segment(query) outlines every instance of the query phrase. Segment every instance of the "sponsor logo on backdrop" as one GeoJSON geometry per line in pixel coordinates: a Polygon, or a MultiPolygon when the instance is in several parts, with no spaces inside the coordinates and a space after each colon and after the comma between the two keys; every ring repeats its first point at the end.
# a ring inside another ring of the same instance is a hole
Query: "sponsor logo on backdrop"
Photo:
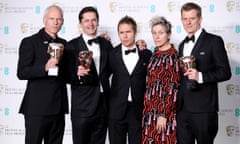
{"type": "Polygon", "coordinates": [[[235,108],[234,113],[235,111],[235,116],[238,117],[240,117],[240,108],[235,108]]]}
{"type": "Polygon", "coordinates": [[[141,22],[137,22],[137,33],[141,33],[143,28],[143,24],[141,22]]]}
{"type": "Polygon", "coordinates": [[[2,13],[4,9],[4,4],[0,2],[0,13],[2,13]]]}
{"type": "Polygon", "coordinates": [[[133,13],[136,13],[141,12],[146,13],[146,11],[149,11],[149,6],[147,4],[139,3],[126,3],[116,2],[114,1],[109,3],[109,8],[110,12],[114,13],[115,12],[133,13]]]}
{"type": "Polygon", "coordinates": [[[240,67],[238,65],[235,69],[235,73],[236,75],[240,75],[240,67]]]}
{"type": "Polygon", "coordinates": [[[21,88],[11,87],[6,86],[5,89],[5,94],[8,95],[23,95],[25,90],[25,88],[21,88]]]}
{"type": "Polygon", "coordinates": [[[13,47],[15,48],[11,47],[10,47],[6,44],[0,43],[0,54],[17,54],[17,48],[13,47]]]}
{"type": "Polygon", "coordinates": [[[228,96],[235,96],[240,97],[240,85],[234,84],[227,84],[226,87],[226,92],[228,96]]]}
{"type": "Polygon", "coordinates": [[[40,14],[41,12],[41,7],[37,5],[36,7],[35,5],[35,12],[36,14],[40,14]]]}
{"type": "Polygon", "coordinates": [[[10,128],[8,127],[10,126],[6,125],[0,124],[0,136],[24,136],[25,134],[25,129],[10,128]]]}
{"type": "Polygon", "coordinates": [[[4,50],[4,47],[2,43],[0,43],[0,54],[3,54],[4,50]]]}
{"type": "Polygon", "coordinates": [[[150,11],[151,13],[155,13],[156,11],[156,5],[151,5],[150,7],[150,11]]]}
{"type": "Polygon", "coordinates": [[[6,87],[2,84],[0,84],[0,95],[4,94],[5,88],[6,87]]]}
{"type": "Polygon", "coordinates": [[[9,4],[11,3],[7,4],[0,3],[0,12],[8,13],[13,14],[28,13],[29,13],[33,12],[35,8],[31,6],[28,5],[24,6],[13,6],[9,4]]]}
{"type": "Polygon", "coordinates": [[[23,95],[25,90],[25,88],[23,88],[9,87],[8,85],[0,84],[0,95],[23,95]]]}
{"type": "Polygon", "coordinates": [[[7,125],[4,125],[0,124],[0,136],[1,136],[5,134],[5,130],[7,127],[7,125]]]}
{"type": "Polygon", "coordinates": [[[209,7],[209,12],[213,13],[214,11],[215,13],[215,5],[214,4],[210,4],[209,7]]]}
{"type": "Polygon", "coordinates": [[[227,125],[225,128],[226,136],[231,137],[237,136],[238,138],[240,135],[240,130],[239,126],[231,125],[227,125]]]}
{"type": "Polygon", "coordinates": [[[28,32],[29,28],[28,24],[27,23],[23,23],[20,25],[21,31],[23,34],[24,34],[28,32]]]}
{"type": "Polygon", "coordinates": [[[226,3],[227,11],[232,12],[234,8],[235,4],[235,2],[233,1],[227,1],[226,3]]]}
{"type": "Polygon", "coordinates": [[[116,13],[117,7],[118,7],[117,2],[110,2],[109,5],[110,12],[114,13],[115,11],[116,13]]]}
{"type": "Polygon", "coordinates": [[[226,2],[226,8],[228,12],[239,12],[240,10],[240,1],[238,0],[230,0],[226,2]]]}
{"type": "Polygon", "coordinates": [[[224,116],[230,114],[232,115],[234,112],[234,110],[230,108],[228,109],[220,109],[219,112],[219,116],[224,116]]]}
{"type": "Polygon", "coordinates": [[[233,125],[229,125],[227,126],[226,127],[226,135],[230,137],[234,136],[235,128],[233,125]]]}
{"type": "Polygon", "coordinates": [[[235,27],[235,31],[238,35],[240,32],[240,25],[236,25],[235,27]]]}
{"type": "Polygon", "coordinates": [[[39,26],[24,22],[23,21],[20,25],[20,30],[22,34],[30,34],[35,33],[39,31],[39,28],[40,30],[42,26],[39,26]]]}
{"type": "Polygon", "coordinates": [[[226,49],[228,54],[231,54],[234,48],[234,43],[230,42],[226,44],[226,49]]]}
{"type": "Polygon", "coordinates": [[[228,53],[229,54],[233,54],[240,53],[240,43],[239,43],[230,42],[226,43],[226,49],[228,53]]]}
{"type": "Polygon", "coordinates": [[[235,25],[227,25],[225,26],[205,26],[207,30],[208,31],[216,34],[221,35],[226,32],[233,31],[235,31],[236,27],[235,25]]]}
{"type": "Polygon", "coordinates": [[[234,95],[235,91],[235,85],[231,84],[227,84],[226,86],[227,94],[230,96],[234,95]]]}
{"type": "Polygon", "coordinates": [[[176,2],[175,1],[171,1],[169,2],[168,3],[168,10],[169,12],[173,12],[175,10],[176,6],[176,2]]]}

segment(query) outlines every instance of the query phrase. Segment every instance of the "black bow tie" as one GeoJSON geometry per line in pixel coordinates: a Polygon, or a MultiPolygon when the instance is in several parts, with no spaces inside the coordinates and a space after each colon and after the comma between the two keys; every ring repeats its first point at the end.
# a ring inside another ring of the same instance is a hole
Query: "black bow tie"
{"type": "Polygon", "coordinates": [[[133,49],[125,50],[125,55],[127,55],[132,52],[133,53],[137,52],[136,51],[136,48],[133,49]]]}
{"type": "Polygon", "coordinates": [[[194,35],[190,37],[187,36],[184,41],[186,43],[188,43],[190,41],[195,42],[195,36],[194,35]]]}
{"type": "Polygon", "coordinates": [[[99,43],[99,38],[97,37],[98,38],[89,39],[88,42],[89,45],[92,45],[93,41],[95,43],[99,43]]]}

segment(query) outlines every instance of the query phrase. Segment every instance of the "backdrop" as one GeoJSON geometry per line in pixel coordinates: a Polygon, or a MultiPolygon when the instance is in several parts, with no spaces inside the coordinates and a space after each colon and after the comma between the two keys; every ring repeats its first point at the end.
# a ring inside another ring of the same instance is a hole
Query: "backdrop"
{"type": "MultiPolygon", "coordinates": [[[[172,23],[173,27],[172,32],[173,32],[171,41],[177,49],[179,42],[186,36],[180,20],[180,9],[183,3],[188,2],[185,0],[104,0],[99,1],[87,0],[27,0],[0,0],[0,144],[24,144],[24,119],[22,115],[18,114],[18,110],[24,93],[26,81],[21,81],[16,78],[16,68],[18,57],[18,50],[21,39],[36,32],[43,26],[42,21],[43,12],[46,7],[52,4],[57,4],[63,8],[65,21],[63,26],[59,34],[66,39],[69,40],[79,35],[80,31],[78,24],[78,14],[82,7],[91,5],[98,9],[100,16],[100,22],[99,33],[106,32],[111,36],[113,46],[119,43],[116,26],[120,18],[126,15],[134,17],[138,25],[138,32],[137,39],[145,39],[149,49],[153,49],[154,45],[151,36],[149,25],[149,20],[156,15],[164,16],[172,23]]],[[[198,0],[192,1],[201,5],[203,12],[203,27],[208,31],[219,35],[223,37],[230,62],[233,76],[230,80],[219,84],[220,107],[219,116],[219,131],[216,140],[216,144],[240,144],[240,60],[239,56],[240,52],[240,0],[198,0]]],[[[64,139],[64,144],[71,144],[71,122],[68,115],[66,115],[66,127],[64,139]]],[[[105,142],[108,144],[108,140],[105,142]]]]}

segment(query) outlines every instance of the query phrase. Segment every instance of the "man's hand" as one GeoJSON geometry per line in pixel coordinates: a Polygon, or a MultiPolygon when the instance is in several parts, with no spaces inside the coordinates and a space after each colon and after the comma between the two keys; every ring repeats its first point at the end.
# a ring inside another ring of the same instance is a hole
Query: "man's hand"
{"type": "Polygon", "coordinates": [[[138,40],[137,39],[136,44],[140,51],[141,50],[147,49],[147,42],[146,44],[145,40],[138,40]]]}
{"type": "Polygon", "coordinates": [[[45,65],[45,69],[46,73],[50,68],[56,68],[58,63],[58,60],[55,58],[50,58],[46,64],[45,65]]]}
{"type": "Polygon", "coordinates": [[[193,68],[189,68],[184,74],[184,76],[187,76],[189,78],[187,79],[198,81],[199,76],[198,75],[198,71],[197,70],[193,68]]]}

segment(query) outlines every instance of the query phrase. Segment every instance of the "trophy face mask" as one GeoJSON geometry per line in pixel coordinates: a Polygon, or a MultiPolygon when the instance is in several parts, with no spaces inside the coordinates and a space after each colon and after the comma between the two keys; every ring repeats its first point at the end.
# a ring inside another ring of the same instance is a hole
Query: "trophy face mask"
{"type": "Polygon", "coordinates": [[[181,67],[183,72],[185,72],[190,68],[196,68],[196,61],[194,56],[184,56],[180,58],[180,67],[181,67]]]}
{"type": "Polygon", "coordinates": [[[48,52],[52,58],[56,58],[56,59],[60,60],[63,54],[64,46],[63,44],[59,43],[49,43],[48,50],[48,52]]]}
{"type": "Polygon", "coordinates": [[[91,51],[80,51],[79,54],[79,59],[80,65],[86,68],[87,69],[89,69],[91,65],[92,61],[93,52],[91,51]]]}
{"type": "MultiPolygon", "coordinates": [[[[63,54],[64,49],[64,45],[60,43],[49,43],[48,49],[47,53],[49,54],[51,58],[56,58],[59,62],[63,54]]],[[[57,76],[58,74],[58,67],[54,68],[50,68],[48,71],[48,75],[53,76],[57,76]]]]}

